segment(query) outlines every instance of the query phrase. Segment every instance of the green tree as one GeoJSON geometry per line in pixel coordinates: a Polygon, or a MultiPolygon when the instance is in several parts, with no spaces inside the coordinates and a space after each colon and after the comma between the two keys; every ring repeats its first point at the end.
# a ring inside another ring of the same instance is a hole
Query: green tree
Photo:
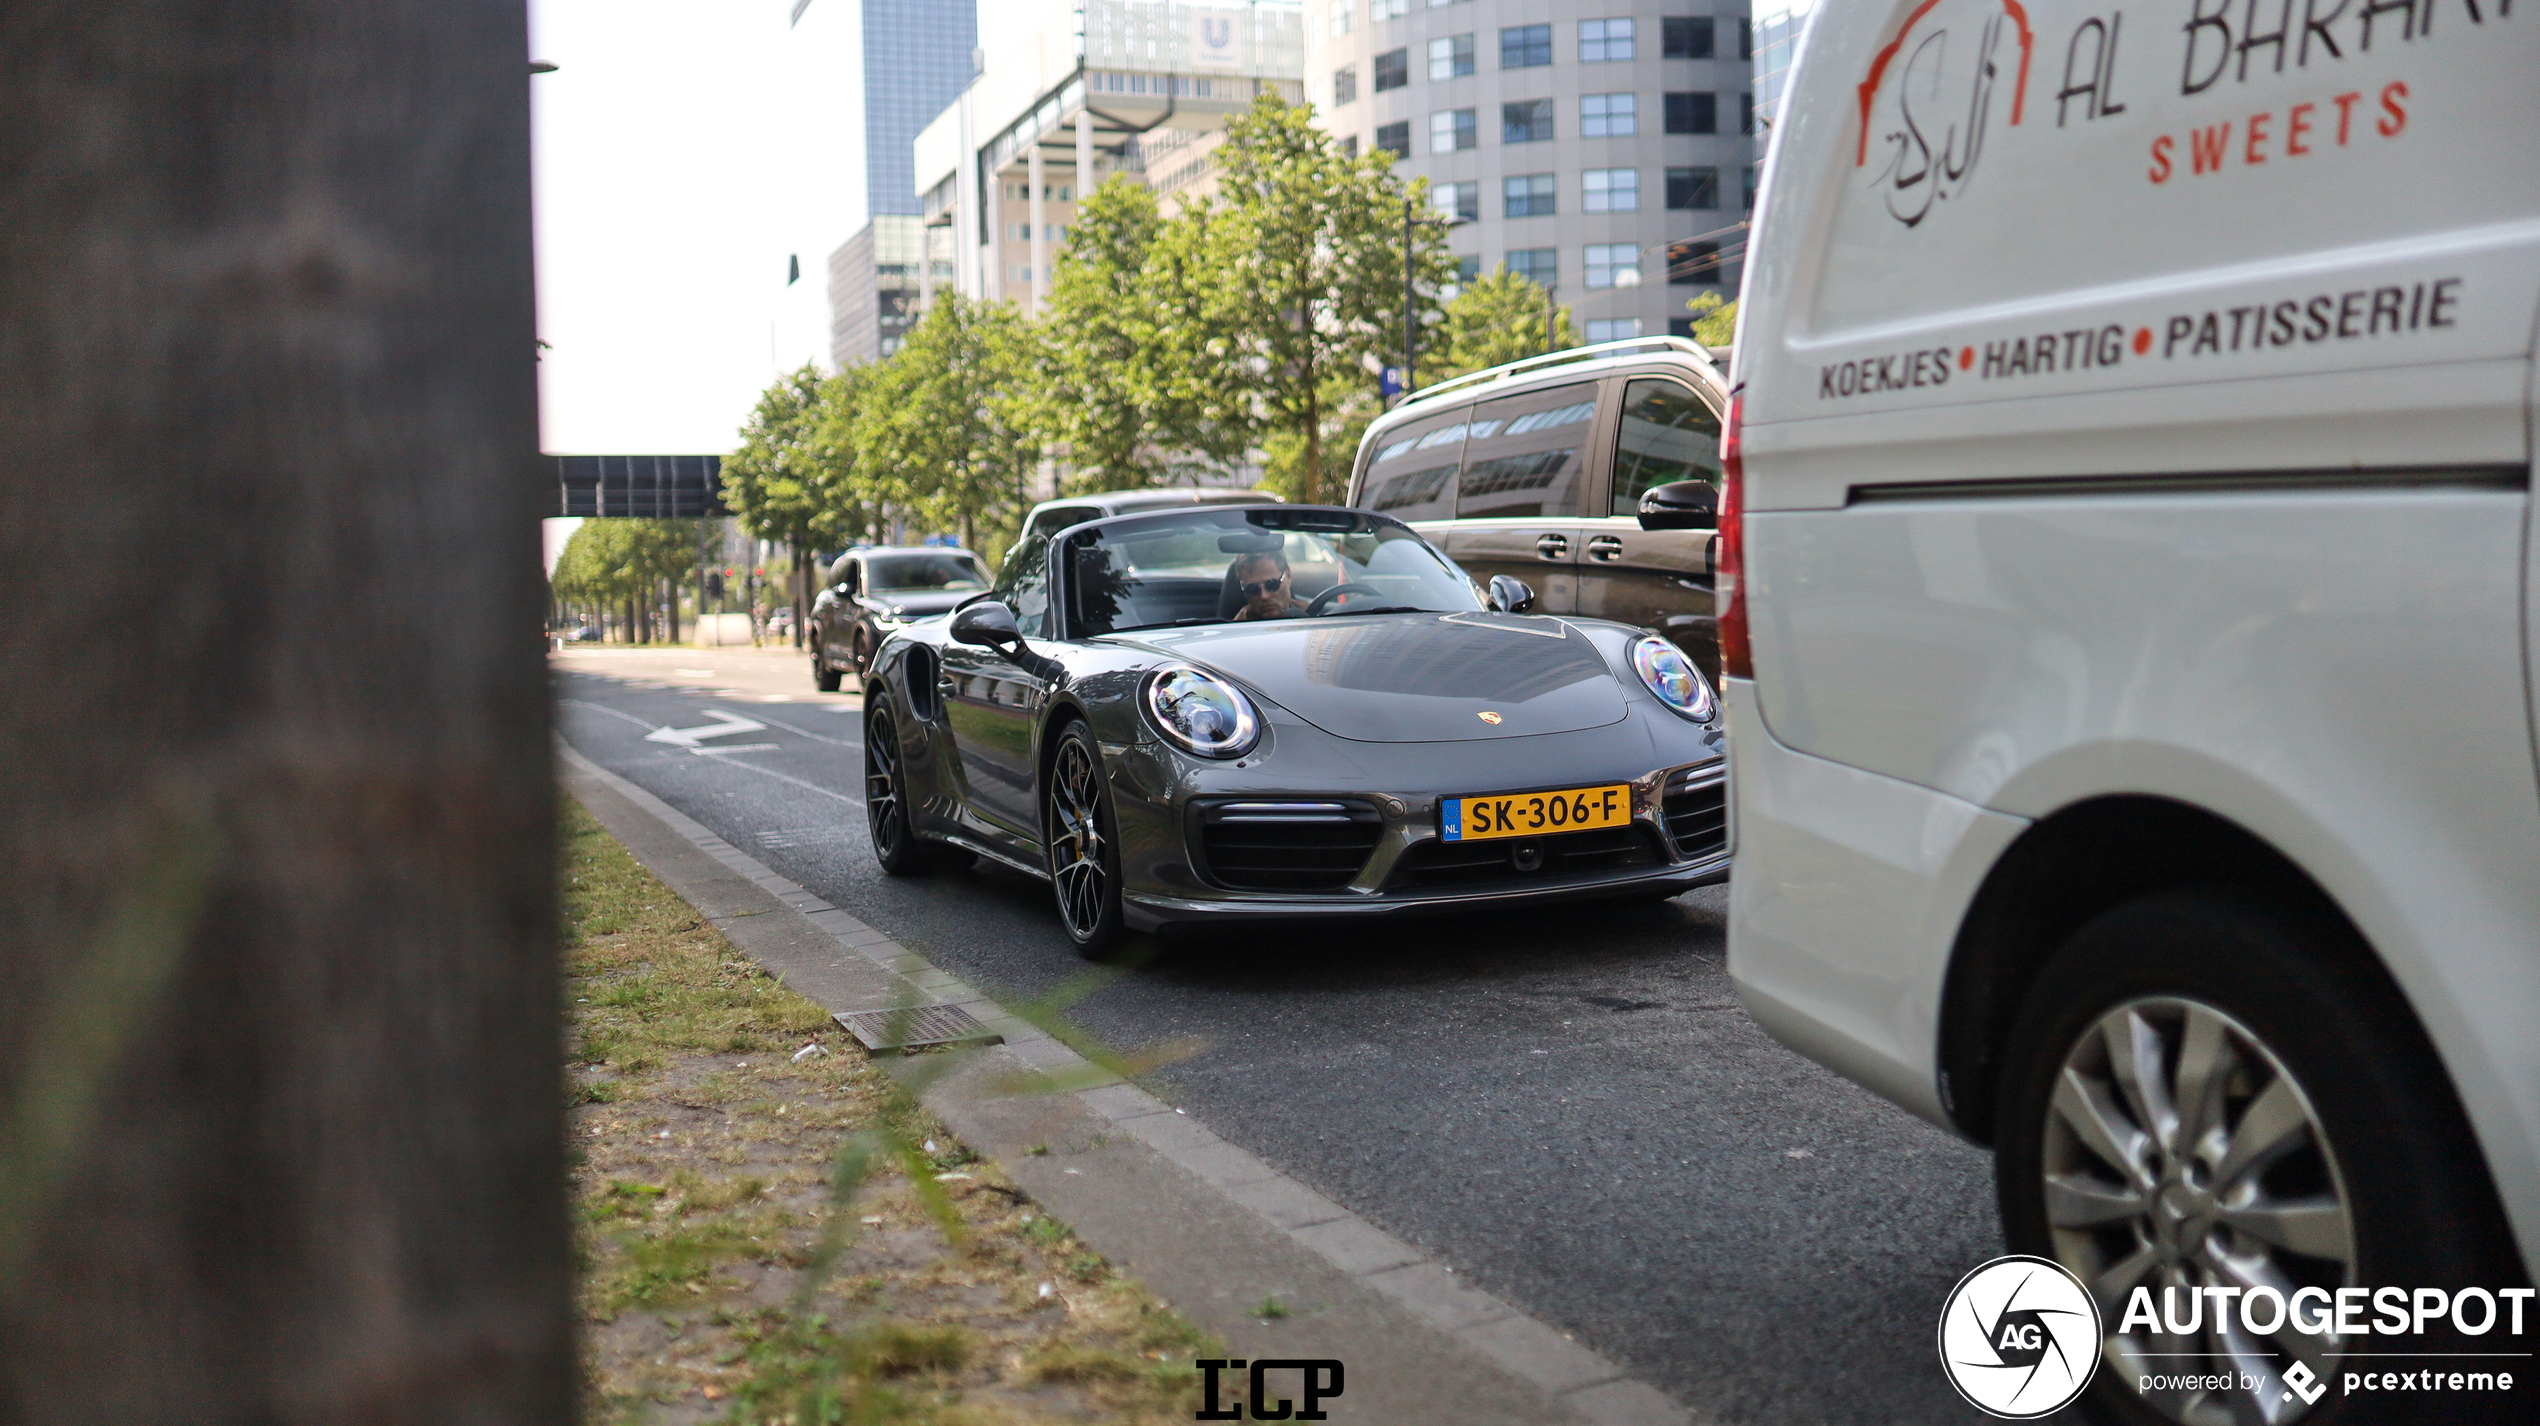
{"type": "Polygon", "coordinates": [[[1687,302],[1687,308],[1694,316],[1694,339],[1707,348],[1728,347],[1734,342],[1737,302],[1725,299],[1716,289],[1698,294],[1687,302]]]}
{"type": "Polygon", "coordinates": [[[815,366],[808,364],[777,379],[762,395],[742,429],[740,446],[723,462],[724,500],[751,535],[787,545],[797,572],[790,582],[795,613],[795,640],[799,647],[810,595],[802,574],[823,513],[826,468],[816,443],[822,417],[823,378],[815,366]]]}
{"type": "Polygon", "coordinates": [[[693,569],[701,521],[608,518],[587,520],[572,534],[560,556],[550,584],[558,600],[616,610],[622,614],[628,639],[648,643],[655,632],[651,613],[665,593],[675,598],[678,579],[693,569]]]}
{"type": "Polygon", "coordinates": [[[986,302],[939,289],[928,312],[910,332],[901,350],[871,370],[850,429],[862,487],[939,525],[958,525],[966,546],[1016,527],[1027,503],[1027,481],[1042,454],[1035,395],[1043,359],[1039,334],[1010,304],[986,302]]]}
{"type": "Polygon", "coordinates": [[[1439,355],[1424,366],[1434,381],[1581,344],[1567,307],[1551,308],[1544,287],[1501,266],[1489,275],[1466,284],[1444,307],[1438,344],[1439,355]],[[1551,310],[1552,329],[1549,341],[1546,336],[1547,310],[1551,310]]]}
{"type": "Polygon", "coordinates": [[[1185,268],[1156,251],[1166,225],[1151,191],[1117,175],[1085,199],[1071,224],[1066,248],[1054,262],[1048,311],[1041,323],[1048,353],[1035,419],[1051,439],[1066,446],[1071,490],[1130,489],[1162,484],[1205,467],[1239,460],[1243,444],[1208,419],[1208,405],[1181,376],[1175,352],[1187,336],[1194,303],[1185,268]]]}
{"type": "MultiPolygon", "coordinates": [[[[1360,385],[1373,397],[1373,368],[1400,350],[1403,334],[1406,235],[1414,291],[1433,292],[1453,279],[1455,267],[1437,223],[1405,223],[1407,201],[1419,212],[1426,182],[1403,183],[1385,151],[1347,156],[1311,121],[1312,111],[1266,90],[1249,111],[1235,118],[1215,155],[1222,178],[1216,203],[1170,223],[1157,246],[1200,278],[1195,329],[1179,353],[1222,427],[1254,434],[1293,494],[1312,501],[1339,497],[1333,474],[1347,463],[1326,457],[1352,413],[1333,409],[1334,391],[1360,385]]],[[[1437,319],[1434,306],[1421,302],[1413,319],[1423,331],[1437,319]]]]}

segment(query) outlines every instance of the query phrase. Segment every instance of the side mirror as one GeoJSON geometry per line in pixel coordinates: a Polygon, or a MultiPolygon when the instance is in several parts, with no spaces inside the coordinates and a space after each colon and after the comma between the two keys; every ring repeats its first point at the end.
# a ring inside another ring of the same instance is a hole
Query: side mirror
{"type": "Polygon", "coordinates": [[[1708,481],[1685,480],[1655,486],[1642,495],[1638,509],[1638,518],[1641,528],[1648,531],[1679,530],[1712,530],[1717,528],[1717,494],[1708,481]]]}
{"type": "Polygon", "coordinates": [[[1004,604],[992,599],[982,599],[961,608],[952,621],[950,631],[956,642],[993,649],[1011,658],[1023,651],[1024,641],[1012,611],[1004,604]]]}
{"type": "Polygon", "coordinates": [[[1527,613],[1534,606],[1537,596],[1533,588],[1523,581],[1508,575],[1494,575],[1489,582],[1490,599],[1494,607],[1500,611],[1515,614],[1527,613]]]}

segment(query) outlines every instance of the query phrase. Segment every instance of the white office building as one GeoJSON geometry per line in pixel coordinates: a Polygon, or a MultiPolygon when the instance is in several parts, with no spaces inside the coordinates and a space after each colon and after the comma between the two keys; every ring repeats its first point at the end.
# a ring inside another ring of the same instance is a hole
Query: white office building
{"type": "Polygon", "coordinates": [[[1708,287],[1734,297],[1746,218],[1752,206],[1756,123],[1749,7],[1743,0],[1594,0],[1557,6],[1542,0],[1307,0],[1305,86],[1324,126],[1346,145],[1392,150],[1408,175],[1427,177],[1436,214],[1454,224],[1448,241],[1469,275],[1506,267],[1554,288],[1589,342],[1689,330],[1686,301],[1708,287]]]}

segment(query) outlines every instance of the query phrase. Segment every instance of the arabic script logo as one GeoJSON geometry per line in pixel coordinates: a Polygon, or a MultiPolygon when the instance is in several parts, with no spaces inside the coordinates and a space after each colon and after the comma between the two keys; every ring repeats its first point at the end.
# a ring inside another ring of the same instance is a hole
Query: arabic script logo
{"type": "Polygon", "coordinates": [[[2009,125],[2021,124],[2034,35],[2021,0],[1976,0],[1975,4],[1952,3],[1948,13],[1932,14],[1945,0],[1925,0],[1908,17],[1898,34],[1878,52],[1857,90],[1861,127],[1856,146],[1856,168],[1866,168],[1874,141],[1887,158],[1877,177],[1890,215],[1909,228],[1920,225],[1938,202],[1963,192],[1974,180],[2011,47],[2016,47],[2016,72],[2010,78],[2009,125]],[[1976,10],[1974,18],[1956,12],[1976,10]]]}
{"type": "Polygon", "coordinates": [[[1954,1387],[1975,1407],[1999,1418],[2025,1419],[2048,1415],[2080,1396],[2097,1367],[2102,1333],[2098,1306],[2079,1280],[2060,1265],[2042,1258],[2014,1254],[1988,1262],[1963,1277],[1944,1306],[1938,1339],[1943,1368],[1954,1387]]]}

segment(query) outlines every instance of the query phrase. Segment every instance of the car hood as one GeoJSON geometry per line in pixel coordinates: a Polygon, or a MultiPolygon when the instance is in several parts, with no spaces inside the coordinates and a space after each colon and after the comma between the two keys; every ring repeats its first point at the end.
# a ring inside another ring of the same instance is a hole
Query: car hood
{"type": "Polygon", "coordinates": [[[1557,619],[1488,613],[1426,613],[1268,621],[1142,632],[1121,638],[1222,672],[1252,687],[1318,728],[1342,738],[1374,742],[1471,741],[1567,732],[1618,722],[1627,710],[1613,673],[1588,637],[1557,619]]]}
{"type": "Polygon", "coordinates": [[[923,618],[953,609],[965,600],[976,597],[975,591],[971,593],[916,593],[894,596],[866,596],[867,608],[896,609],[901,616],[911,619],[923,618]]]}

